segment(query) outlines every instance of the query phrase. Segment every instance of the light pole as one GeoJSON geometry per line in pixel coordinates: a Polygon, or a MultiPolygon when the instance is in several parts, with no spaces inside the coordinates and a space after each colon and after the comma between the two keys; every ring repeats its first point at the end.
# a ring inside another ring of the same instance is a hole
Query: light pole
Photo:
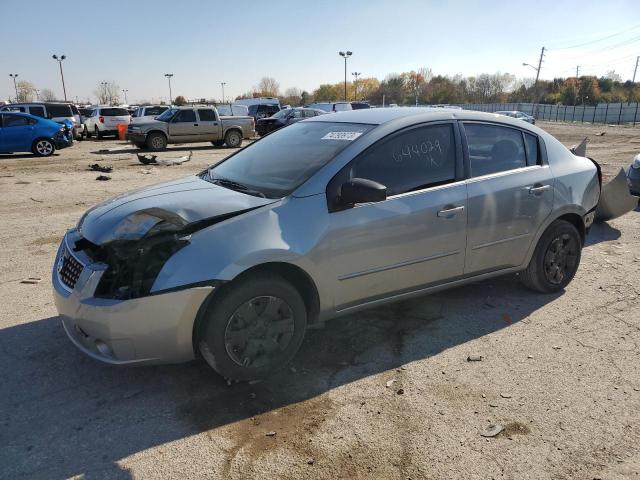
{"type": "Polygon", "coordinates": [[[358,78],[361,74],[361,72],[352,72],[352,74],[354,77],[354,100],[357,101],[357,84],[358,78]]]}
{"type": "Polygon", "coordinates": [[[59,63],[59,66],[61,75],[63,90],[65,102],[67,102],[66,88],[65,85],[63,72],[62,65],[62,60],[63,62],[66,58],[65,54],[59,57],[55,54],[51,57],[59,63]]]}
{"type": "Polygon", "coordinates": [[[347,58],[351,56],[353,52],[349,51],[345,51],[347,52],[340,51],[338,54],[344,58],[344,100],[346,103],[347,99],[347,58]]]}
{"type": "Polygon", "coordinates": [[[171,78],[172,78],[174,74],[170,73],[168,73],[164,75],[168,80],[169,88],[169,105],[172,105],[173,101],[172,99],[171,84],[171,78]]]}
{"type": "Polygon", "coordinates": [[[104,81],[99,83],[101,84],[103,91],[103,98],[106,103],[108,101],[109,104],[111,104],[111,96],[107,97],[108,91],[107,87],[108,83],[109,82],[104,81]]]}
{"type": "Polygon", "coordinates": [[[13,80],[15,92],[16,98],[16,103],[19,102],[18,95],[16,80],[19,75],[17,74],[9,74],[9,75],[13,80]]]}
{"type": "Polygon", "coordinates": [[[125,99],[125,104],[128,105],[128,101],[127,96],[128,89],[123,89],[122,91],[124,95],[125,99]]]}
{"type": "Polygon", "coordinates": [[[224,88],[226,84],[226,82],[221,82],[222,94],[222,104],[226,103],[225,102],[225,97],[224,88]]]}

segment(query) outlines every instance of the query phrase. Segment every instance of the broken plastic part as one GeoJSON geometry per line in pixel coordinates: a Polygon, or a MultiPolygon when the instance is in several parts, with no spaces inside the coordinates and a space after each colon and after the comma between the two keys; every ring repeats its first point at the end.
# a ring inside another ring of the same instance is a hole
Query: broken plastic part
{"type": "Polygon", "coordinates": [[[616,218],[634,209],[638,204],[639,198],[630,194],[625,171],[622,168],[619,173],[608,183],[602,186],[600,197],[596,211],[595,221],[602,222],[616,218]]]}

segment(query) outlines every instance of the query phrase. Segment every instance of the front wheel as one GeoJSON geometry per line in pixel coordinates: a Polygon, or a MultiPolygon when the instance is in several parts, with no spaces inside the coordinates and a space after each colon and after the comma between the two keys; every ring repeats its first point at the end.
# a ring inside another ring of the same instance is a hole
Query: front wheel
{"type": "Polygon", "coordinates": [[[549,293],[557,292],[565,288],[573,278],[578,268],[581,256],[582,242],[579,232],[573,224],[563,220],[556,220],[548,227],[539,240],[530,262],[526,270],[520,273],[520,279],[525,286],[538,292],[549,293]]]}
{"type": "Polygon", "coordinates": [[[146,140],[146,144],[148,149],[154,151],[160,151],[166,149],[167,145],[167,141],[166,137],[162,134],[156,132],[149,135],[146,140]]]}
{"type": "Polygon", "coordinates": [[[226,145],[231,148],[237,148],[241,146],[242,142],[242,136],[240,132],[236,130],[230,130],[225,136],[224,140],[226,145]]]}
{"type": "Polygon", "coordinates": [[[204,323],[198,342],[199,351],[210,366],[221,375],[229,379],[246,381],[265,377],[288,363],[299,349],[305,334],[307,322],[307,313],[304,301],[295,287],[278,275],[259,273],[231,285],[211,302],[203,319],[204,323]]]}
{"type": "Polygon", "coordinates": [[[55,146],[51,140],[47,139],[38,139],[33,146],[33,153],[38,156],[43,157],[47,157],[52,155],[55,150],[55,146]]]}

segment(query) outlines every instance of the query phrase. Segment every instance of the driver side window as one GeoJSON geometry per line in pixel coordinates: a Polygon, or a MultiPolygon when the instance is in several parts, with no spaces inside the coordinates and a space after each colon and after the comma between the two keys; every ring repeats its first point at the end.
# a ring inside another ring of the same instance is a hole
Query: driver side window
{"type": "Polygon", "coordinates": [[[395,195],[455,181],[456,152],[454,132],[451,124],[435,125],[412,128],[382,140],[368,149],[352,163],[349,177],[373,180],[386,186],[388,196],[395,195]]]}
{"type": "Polygon", "coordinates": [[[189,109],[190,110],[180,110],[174,117],[172,121],[174,123],[178,123],[195,122],[196,120],[195,112],[194,111],[189,109]]]}

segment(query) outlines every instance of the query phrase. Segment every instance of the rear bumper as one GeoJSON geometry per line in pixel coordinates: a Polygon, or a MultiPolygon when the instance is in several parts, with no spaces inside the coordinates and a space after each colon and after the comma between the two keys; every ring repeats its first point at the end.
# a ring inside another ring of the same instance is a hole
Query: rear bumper
{"type": "Polygon", "coordinates": [[[92,263],[80,252],[73,252],[74,239],[78,235],[71,230],[65,237],[59,249],[52,275],[53,293],[56,307],[62,320],[63,327],[72,343],[85,354],[99,361],[114,365],[131,365],[177,363],[188,361],[195,357],[192,343],[193,325],[199,308],[214,288],[210,286],[197,287],[129,300],[118,300],[93,297],[93,293],[106,267],[103,263],[92,263]],[[61,280],[58,266],[66,248],[83,267],[74,288],[70,288],[61,280]]]}

